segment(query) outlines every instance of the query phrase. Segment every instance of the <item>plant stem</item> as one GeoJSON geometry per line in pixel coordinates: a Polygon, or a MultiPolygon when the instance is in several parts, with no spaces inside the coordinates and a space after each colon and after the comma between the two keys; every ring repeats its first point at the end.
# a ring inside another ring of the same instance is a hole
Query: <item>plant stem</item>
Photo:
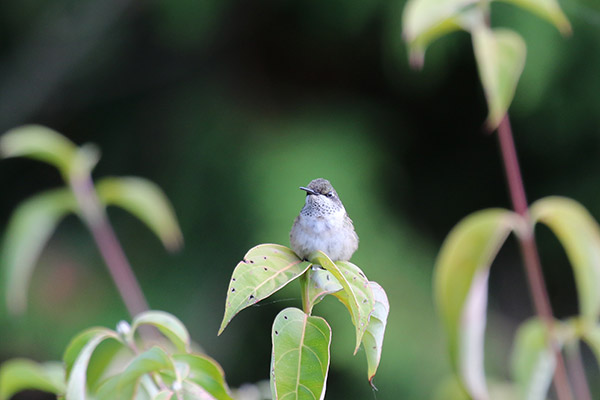
{"type": "Polygon", "coordinates": [[[525,234],[518,236],[529,285],[536,313],[546,325],[548,333],[548,339],[556,357],[556,365],[553,382],[559,400],[572,400],[572,395],[567,376],[564,360],[559,346],[554,336],[554,318],[549,298],[543,277],[541,264],[535,240],[522,178],[518,161],[508,114],[506,114],[498,127],[498,137],[513,209],[524,218],[529,228],[525,234]]]}
{"type": "Polygon", "coordinates": [[[592,400],[591,395],[581,354],[581,348],[579,342],[575,342],[566,348],[566,357],[571,379],[573,383],[575,397],[579,400],[592,400]]]}
{"type": "Polygon", "coordinates": [[[148,304],[138,283],[125,254],[107,217],[104,209],[99,200],[90,175],[74,177],[69,181],[81,210],[83,218],[91,232],[98,248],[107,266],[113,280],[120,294],[131,317],[149,309],[148,304]]]}

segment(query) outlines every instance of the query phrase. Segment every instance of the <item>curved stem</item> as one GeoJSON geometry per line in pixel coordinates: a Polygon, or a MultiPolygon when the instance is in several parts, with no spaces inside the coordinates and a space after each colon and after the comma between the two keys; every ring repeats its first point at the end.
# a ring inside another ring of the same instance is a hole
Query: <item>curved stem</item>
{"type": "Polygon", "coordinates": [[[99,200],[90,175],[70,178],[70,184],[80,207],[83,219],[90,230],[115,284],[129,312],[132,317],[149,309],[148,304],[138,283],[125,254],[107,217],[104,209],[99,200]]]}
{"type": "Polygon", "coordinates": [[[536,313],[542,321],[546,324],[549,338],[548,339],[556,357],[556,365],[553,382],[559,400],[569,400],[573,399],[567,376],[564,360],[559,346],[554,336],[554,321],[553,314],[542,272],[541,264],[534,236],[533,227],[530,219],[523,181],[520,170],[508,114],[506,114],[498,127],[498,137],[511,200],[514,210],[526,220],[531,228],[528,233],[519,237],[519,241],[529,285],[536,313]]]}

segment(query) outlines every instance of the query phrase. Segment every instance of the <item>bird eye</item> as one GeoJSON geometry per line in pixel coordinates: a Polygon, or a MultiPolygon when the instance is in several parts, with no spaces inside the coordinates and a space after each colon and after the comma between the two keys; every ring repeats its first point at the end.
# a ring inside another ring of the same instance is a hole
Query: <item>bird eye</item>
{"type": "Polygon", "coordinates": [[[327,197],[332,198],[334,196],[333,192],[328,192],[326,195],[327,197]]]}

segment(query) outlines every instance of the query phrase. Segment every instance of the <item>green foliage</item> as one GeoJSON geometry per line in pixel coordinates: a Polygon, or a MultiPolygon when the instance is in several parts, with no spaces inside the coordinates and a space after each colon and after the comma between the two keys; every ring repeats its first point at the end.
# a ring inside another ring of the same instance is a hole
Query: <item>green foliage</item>
{"type": "Polygon", "coordinates": [[[272,358],[272,390],[274,399],[283,399],[290,396],[299,399],[324,399],[326,378],[328,373],[330,356],[331,329],[326,321],[322,317],[310,316],[296,308],[286,308],[279,313],[275,319],[272,330],[272,341],[273,345],[272,358]]]}
{"type": "MultiPolygon", "coordinates": [[[[472,36],[474,49],[480,77],[484,90],[489,110],[487,124],[491,130],[496,129],[507,111],[513,99],[515,90],[524,66],[526,53],[525,43],[521,36],[515,32],[505,29],[493,29],[489,26],[490,0],[409,0],[405,8],[403,19],[404,38],[408,43],[411,62],[417,66],[422,66],[426,49],[433,41],[453,31],[462,30],[469,32],[472,36]]],[[[508,2],[530,11],[554,24],[563,33],[569,33],[571,28],[569,23],[555,0],[505,0],[508,2]]]]}
{"type": "Polygon", "coordinates": [[[54,393],[61,393],[65,391],[64,376],[64,369],[62,364],[58,362],[38,363],[25,359],[13,359],[3,363],[0,367],[0,399],[4,400],[9,398],[14,394],[26,389],[34,389],[54,393]]]}
{"type": "Polygon", "coordinates": [[[333,295],[345,305],[349,312],[356,331],[356,353],[362,341],[364,346],[368,364],[368,378],[371,383],[379,365],[389,306],[385,291],[376,282],[370,282],[358,266],[346,261],[333,262],[323,251],[317,251],[310,255],[308,263],[302,261],[292,250],[280,245],[262,244],[251,249],[236,267],[228,290],[224,315],[219,334],[239,311],[278,291],[294,279],[299,278],[304,310],[288,308],[279,313],[275,320],[272,332],[271,389],[274,400],[291,396],[298,399],[309,399],[324,398],[329,364],[331,330],[324,318],[312,316],[313,307],[327,295],[333,295]]]}
{"type": "Polygon", "coordinates": [[[558,321],[551,326],[536,319],[525,322],[518,331],[512,356],[512,369],[515,386],[523,399],[545,399],[555,368],[554,352],[548,340],[561,346],[575,344],[580,340],[586,340],[598,358],[598,339],[597,288],[600,283],[600,276],[597,272],[600,267],[600,255],[599,225],[582,205],[569,198],[549,197],[537,201],[531,207],[531,227],[524,217],[507,210],[495,209],[479,211],[465,218],[450,232],[441,249],[435,268],[435,285],[436,303],[448,337],[448,345],[454,370],[467,391],[474,399],[494,399],[488,388],[483,366],[485,320],[489,269],[500,248],[511,231],[519,235],[530,235],[536,222],[542,222],[550,227],[564,247],[572,264],[580,300],[580,315],[575,319],[564,322],[558,321]]]}
{"type": "Polygon", "coordinates": [[[66,179],[69,177],[76,158],[77,149],[76,145],[59,133],[46,127],[35,125],[28,125],[16,128],[5,133],[0,142],[0,155],[3,157],[26,157],[38,160],[47,163],[56,167],[66,179]]]}
{"type": "Polygon", "coordinates": [[[5,287],[7,307],[13,313],[22,313],[26,308],[27,292],[35,265],[45,245],[58,224],[67,214],[74,213],[81,217],[86,224],[94,225],[103,213],[106,206],[113,205],[121,207],[140,219],[155,233],[169,250],[175,250],[182,245],[182,237],[177,220],[169,201],[161,190],[153,183],[145,179],[134,177],[101,179],[91,192],[86,187],[91,183],[91,171],[98,161],[98,151],[91,145],[76,146],[62,135],[48,128],[35,125],[27,125],[10,131],[0,137],[0,154],[4,157],[24,156],[48,163],[58,168],[68,187],[56,189],[39,194],[23,202],[13,213],[3,240],[0,258],[0,267],[5,278],[2,282],[5,287]]]}
{"type": "Polygon", "coordinates": [[[511,366],[513,378],[518,388],[521,398],[529,400],[544,400],[551,383],[552,377],[556,362],[554,352],[547,346],[546,328],[543,322],[537,319],[531,319],[521,325],[516,335],[511,366]]]}
{"type": "Polygon", "coordinates": [[[154,183],[140,177],[111,177],[100,179],[95,186],[99,197],[103,204],[118,206],[134,215],[148,226],[162,242],[168,250],[175,251],[183,245],[183,239],[173,208],[162,190],[154,183]]]}
{"type": "Polygon", "coordinates": [[[313,263],[321,266],[331,273],[343,287],[343,291],[333,293],[347,308],[349,311],[356,330],[356,338],[355,355],[361,343],[362,339],[369,323],[369,319],[374,307],[374,302],[372,290],[366,277],[358,267],[351,263],[344,261],[339,261],[335,263],[329,259],[327,255],[321,251],[317,251],[309,257],[313,263]]]}
{"type": "Polygon", "coordinates": [[[310,264],[299,259],[292,250],[283,246],[271,244],[264,244],[255,247],[248,251],[244,258],[234,269],[227,293],[225,313],[219,331],[219,335],[235,315],[243,309],[252,305],[276,292],[301,275],[309,268],[310,264]]]}
{"type": "Polygon", "coordinates": [[[600,231],[598,225],[590,213],[579,203],[571,199],[560,197],[549,197],[536,201],[531,207],[531,216],[534,221],[538,221],[548,226],[558,238],[565,250],[572,266],[576,284],[581,316],[591,321],[597,321],[600,314],[600,231]]]}
{"type": "Polygon", "coordinates": [[[136,317],[131,326],[125,322],[120,322],[116,331],[105,328],[91,328],[77,335],[66,348],[63,358],[63,364],[55,363],[39,364],[28,360],[18,359],[5,362],[0,369],[0,400],[6,400],[23,389],[36,389],[50,392],[69,400],[147,399],[164,398],[217,399],[232,400],[221,367],[209,357],[191,352],[188,332],[182,323],[172,315],[159,311],[149,311],[136,317]],[[156,344],[146,348],[146,344],[137,339],[137,332],[142,325],[152,325],[165,335],[156,344]],[[118,351],[101,345],[107,341],[116,342],[118,351]],[[99,380],[90,380],[92,370],[102,371],[99,380]]]}
{"type": "Polygon", "coordinates": [[[383,343],[389,310],[389,302],[386,294],[382,287],[377,283],[372,281],[368,282],[374,297],[374,305],[367,328],[363,337],[363,343],[368,365],[368,378],[372,385],[372,381],[375,375],[380,362],[383,343]]]}
{"type": "Polygon", "coordinates": [[[489,114],[487,124],[492,129],[497,127],[508,109],[513,98],[517,83],[524,67],[526,54],[526,45],[521,36],[510,30],[502,29],[491,30],[482,24],[472,30],[473,45],[480,76],[484,89],[489,109],[489,114]]]}
{"type": "Polygon", "coordinates": [[[483,334],[485,326],[485,316],[487,301],[487,281],[491,264],[497,253],[508,235],[518,224],[518,216],[507,210],[491,209],[477,212],[465,218],[450,232],[441,249],[436,263],[435,278],[435,296],[436,304],[448,336],[448,345],[453,367],[460,375],[466,387],[478,398],[485,398],[487,390],[483,369],[483,334]]]}
{"type": "Polygon", "coordinates": [[[2,281],[5,285],[7,306],[11,313],[22,313],[26,308],[29,283],[37,261],[45,245],[60,221],[68,214],[77,210],[76,202],[72,193],[67,189],[61,188],[39,194],[21,203],[14,212],[6,230],[0,255],[0,265],[3,277],[2,281]]]}

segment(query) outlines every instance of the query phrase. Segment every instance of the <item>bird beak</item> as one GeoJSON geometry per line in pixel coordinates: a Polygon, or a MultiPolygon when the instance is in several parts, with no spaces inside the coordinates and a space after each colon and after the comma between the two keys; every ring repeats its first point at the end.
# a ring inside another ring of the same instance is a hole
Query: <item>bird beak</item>
{"type": "Polygon", "coordinates": [[[306,187],[300,187],[299,189],[306,191],[309,194],[314,195],[318,195],[318,193],[311,189],[306,187]]]}

